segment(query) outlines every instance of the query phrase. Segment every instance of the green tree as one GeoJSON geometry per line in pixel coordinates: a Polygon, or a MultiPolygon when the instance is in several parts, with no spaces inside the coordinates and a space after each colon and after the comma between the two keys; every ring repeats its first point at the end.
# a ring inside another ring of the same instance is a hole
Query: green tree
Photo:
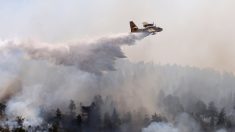
{"type": "Polygon", "coordinates": [[[131,112],[128,112],[124,114],[123,121],[125,123],[131,123],[132,119],[132,117],[131,112]]]}
{"type": "Polygon", "coordinates": [[[196,107],[195,112],[200,115],[206,114],[205,113],[207,108],[205,107],[207,107],[205,103],[200,100],[198,101],[197,101],[195,105],[196,105],[196,107]]]}
{"type": "Polygon", "coordinates": [[[17,116],[16,119],[16,121],[19,127],[23,127],[24,118],[21,116],[17,116]]]}
{"type": "Polygon", "coordinates": [[[121,121],[117,112],[115,108],[114,109],[111,117],[112,125],[114,128],[118,128],[121,123],[121,121]]]}
{"type": "Polygon", "coordinates": [[[57,108],[56,113],[56,118],[57,120],[61,120],[62,118],[62,114],[59,108],[57,108]]]}
{"type": "Polygon", "coordinates": [[[82,122],[82,116],[79,114],[76,118],[76,119],[78,126],[81,126],[82,122]]]}
{"type": "Polygon", "coordinates": [[[6,105],[2,103],[0,103],[0,117],[2,117],[4,115],[6,107],[6,105]]]}
{"type": "Polygon", "coordinates": [[[103,125],[106,130],[108,130],[112,128],[111,118],[109,114],[109,113],[106,112],[104,115],[103,125]]]}
{"type": "Polygon", "coordinates": [[[16,120],[18,127],[14,129],[13,128],[13,132],[25,132],[27,131],[23,128],[24,118],[22,116],[18,116],[17,115],[16,120]]]}
{"type": "Polygon", "coordinates": [[[214,103],[215,102],[210,102],[208,108],[207,112],[208,110],[207,114],[209,118],[210,116],[210,125],[214,130],[216,123],[216,118],[218,115],[217,109],[214,103]]]}
{"type": "Polygon", "coordinates": [[[225,116],[225,112],[224,108],[222,109],[221,110],[218,116],[218,120],[217,124],[220,128],[221,127],[225,126],[226,119],[225,116]]]}
{"type": "Polygon", "coordinates": [[[69,108],[70,112],[71,115],[75,115],[76,106],[73,100],[70,100],[69,108]]]}
{"type": "Polygon", "coordinates": [[[147,114],[146,114],[144,119],[143,122],[144,126],[147,127],[151,121],[151,120],[147,114]]]}
{"type": "Polygon", "coordinates": [[[161,115],[154,113],[156,114],[152,115],[152,121],[155,122],[167,122],[167,119],[166,118],[161,116],[161,115]]]}

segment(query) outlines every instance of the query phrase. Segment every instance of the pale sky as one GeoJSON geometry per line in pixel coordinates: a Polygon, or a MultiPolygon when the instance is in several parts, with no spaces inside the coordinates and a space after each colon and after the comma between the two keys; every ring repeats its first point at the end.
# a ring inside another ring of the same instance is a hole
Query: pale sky
{"type": "Polygon", "coordinates": [[[163,64],[175,64],[185,66],[191,66],[203,68],[213,68],[219,70],[230,71],[235,72],[235,40],[234,36],[235,32],[235,1],[233,0],[4,0],[0,0],[0,39],[7,39],[18,38],[22,39],[33,38],[48,42],[56,42],[67,41],[75,39],[81,39],[103,35],[113,33],[112,34],[129,32],[129,21],[134,20],[139,27],[143,21],[154,22],[165,30],[154,36],[150,36],[139,42],[135,46],[123,48],[129,60],[136,62],[144,61],[145,62],[151,62],[163,64]]]}

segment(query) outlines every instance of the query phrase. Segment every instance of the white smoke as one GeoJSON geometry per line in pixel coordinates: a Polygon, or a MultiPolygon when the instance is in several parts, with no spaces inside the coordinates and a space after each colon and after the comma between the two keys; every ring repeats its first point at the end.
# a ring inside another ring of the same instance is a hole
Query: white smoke
{"type": "Polygon", "coordinates": [[[133,44],[137,40],[139,40],[148,35],[144,33],[139,33],[135,34],[131,34],[124,34],[112,35],[104,37],[94,40],[88,40],[81,42],[70,43],[54,45],[40,42],[30,41],[17,41],[15,40],[2,42],[0,50],[22,50],[28,54],[31,59],[37,59],[48,60],[56,64],[60,64],[68,66],[74,66],[81,70],[92,73],[100,74],[104,71],[116,70],[113,65],[114,61],[118,58],[125,58],[125,56],[119,47],[126,44],[127,45],[133,44]]]}
{"type": "Polygon", "coordinates": [[[224,129],[220,129],[215,132],[228,132],[224,129]]]}
{"type": "Polygon", "coordinates": [[[199,123],[198,125],[195,120],[187,114],[185,113],[181,113],[180,115],[176,117],[175,122],[175,124],[174,125],[170,123],[160,122],[154,122],[150,124],[147,128],[144,128],[142,132],[198,132],[202,131],[200,129],[199,123]]]}
{"type": "MultiPolygon", "coordinates": [[[[118,104],[117,108],[121,113],[124,108],[124,112],[140,108],[144,108],[149,115],[155,112],[168,115],[170,112],[163,110],[164,106],[158,106],[159,98],[159,91],[163,90],[165,94],[164,96],[173,95],[177,97],[185,109],[189,108],[193,101],[199,99],[206,103],[213,101],[219,108],[226,107],[226,111],[229,110],[234,102],[234,93],[235,79],[233,75],[227,73],[221,74],[211,70],[200,69],[187,67],[173,66],[164,66],[142,63],[131,63],[122,59],[115,61],[117,59],[125,56],[121,51],[120,46],[133,44],[135,41],[144,37],[142,34],[122,35],[109,36],[93,40],[80,41],[75,43],[61,44],[49,44],[32,41],[2,41],[1,52],[1,71],[5,72],[4,76],[1,76],[0,80],[4,80],[0,88],[2,90],[10,96],[2,97],[6,94],[1,94],[0,98],[7,99],[7,113],[8,117],[24,116],[28,124],[34,125],[42,123],[41,111],[45,109],[49,111],[59,108],[65,113],[68,108],[68,103],[70,99],[74,100],[77,105],[81,102],[85,104],[89,105],[95,94],[100,94],[104,97],[107,95],[111,96],[118,104]],[[107,72],[114,69],[114,62],[117,71],[107,72]],[[101,73],[106,72],[106,74],[101,73]]],[[[182,114],[177,117],[173,128],[179,131],[184,130],[194,131],[199,130],[198,125],[188,115],[182,114]]],[[[180,104],[169,104],[170,108],[175,108],[180,104]]]]}
{"type": "Polygon", "coordinates": [[[176,120],[176,126],[180,131],[181,132],[200,132],[200,127],[198,123],[197,125],[197,123],[191,116],[186,113],[182,113],[178,116],[177,116],[175,120],[176,120]]]}
{"type": "Polygon", "coordinates": [[[176,128],[172,125],[174,124],[159,122],[161,123],[158,123],[154,122],[150,124],[147,128],[143,128],[142,131],[143,132],[182,132],[180,131],[176,128]]]}
{"type": "MultiPolygon", "coordinates": [[[[120,46],[134,44],[136,40],[140,40],[146,36],[146,34],[139,33],[137,34],[126,34],[112,35],[92,40],[88,40],[79,42],[59,44],[55,45],[33,41],[21,41],[17,40],[1,41],[0,49],[2,54],[1,67],[0,69],[3,73],[5,80],[14,80],[14,78],[20,78],[20,82],[17,87],[9,86],[7,87],[3,85],[2,90],[7,89],[10,93],[14,92],[14,96],[11,96],[7,103],[7,109],[6,114],[13,119],[17,116],[23,116],[28,124],[35,125],[40,124],[43,120],[39,117],[41,110],[38,108],[43,107],[52,108],[52,106],[59,107],[68,100],[73,99],[79,95],[83,99],[93,95],[91,91],[94,91],[95,95],[98,90],[96,85],[98,84],[97,80],[103,72],[115,70],[114,65],[116,59],[126,57],[121,50],[120,46]],[[16,91],[15,88],[19,89],[20,86],[21,90],[16,91]],[[25,59],[28,57],[32,59],[25,59]],[[50,65],[53,63],[57,65],[50,65]],[[10,61],[6,61],[8,58],[10,61]],[[83,93],[84,97],[81,96],[83,93]]],[[[7,94],[3,94],[0,98],[4,98],[7,94]]]]}

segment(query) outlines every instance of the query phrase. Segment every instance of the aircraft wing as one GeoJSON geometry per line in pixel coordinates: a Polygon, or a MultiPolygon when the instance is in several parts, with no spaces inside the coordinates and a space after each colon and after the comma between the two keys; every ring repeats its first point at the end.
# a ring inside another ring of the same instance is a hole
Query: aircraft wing
{"type": "Polygon", "coordinates": [[[150,23],[145,22],[141,23],[143,24],[143,26],[148,24],[150,23]]]}
{"type": "Polygon", "coordinates": [[[150,29],[146,30],[150,33],[156,32],[156,30],[152,28],[148,28],[150,29]]]}

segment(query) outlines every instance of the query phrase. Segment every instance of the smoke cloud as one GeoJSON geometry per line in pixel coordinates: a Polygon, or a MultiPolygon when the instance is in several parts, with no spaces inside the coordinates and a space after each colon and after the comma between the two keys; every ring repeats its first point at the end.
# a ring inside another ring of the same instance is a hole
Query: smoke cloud
{"type": "Polygon", "coordinates": [[[102,37],[96,40],[89,40],[82,42],[78,42],[67,44],[49,45],[51,44],[29,41],[20,42],[12,41],[7,41],[3,42],[1,50],[21,50],[26,53],[29,57],[33,59],[48,60],[56,64],[60,64],[68,66],[74,66],[81,70],[92,73],[100,74],[104,71],[115,70],[114,66],[114,61],[118,58],[125,58],[125,56],[119,47],[125,44],[128,45],[135,43],[135,41],[143,38],[148,35],[141,33],[137,34],[122,34],[110,36],[102,37]]]}
{"type": "MultiPolygon", "coordinates": [[[[82,101],[86,106],[90,104],[93,97],[98,94],[101,95],[109,101],[111,96],[114,105],[120,113],[125,113],[129,111],[139,111],[150,115],[155,112],[161,113],[169,119],[170,123],[154,123],[143,129],[143,131],[160,130],[179,131],[186,132],[188,131],[197,132],[201,130],[200,126],[196,120],[190,115],[183,112],[192,113],[201,109],[195,105],[198,100],[202,101],[206,104],[213,101],[219,109],[224,108],[229,113],[233,110],[235,78],[231,73],[219,73],[210,69],[200,69],[188,67],[182,67],[174,65],[157,65],[149,63],[132,63],[127,60],[117,59],[126,57],[121,50],[120,46],[130,45],[134,44],[137,40],[144,38],[145,34],[122,34],[120,35],[109,36],[91,40],[59,44],[54,44],[42,43],[35,41],[21,41],[17,40],[9,41],[2,41],[1,50],[1,70],[4,74],[1,78],[1,90],[5,91],[1,94],[1,99],[7,103],[6,113],[9,118],[13,119],[17,116],[22,116],[26,119],[24,124],[37,125],[43,122],[42,115],[43,111],[55,111],[56,108],[60,108],[64,112],[68,112],[68,106],[66,105],[72,98],[78,106],[82,101]]],[[[138,116],[144,117],[145,115],[138,114],[138,116]]],[[[108,110],[113,108],[104,108],[108,110]]]]}
{"type": "MultiPolygon", "coordinates": [[[[57,103],[61,103],[70,98],[76,97],[78,92],[86,94],[85,90],[90,91],[89,86],[94,88],[97,83],[97,75],[101,75],[105,72],[115,70],[114,65],[116,59],[121,58],[125,58],[125,56],[121,50],[120,46],[134,44],[136,40],[144,39],[143,38],[148,35],[140,33],[136,34],[124,34],[112,35],[92,40],[88,40],[80,42],[75,42],[67,44],[54,44],[42,43],[34,41],[18,41],[20,40],[4,41],[1,42],[1,54],[4,54],[1,59],[10,59],[10,62],[3,62],[0,64],[12,67],[6,70],[4,68],[0,68],[7,74],[3,77],[7,78],[5,87],[2,88],[1,99],[7,101],[7,113],[9,117],[16,117],[17,115],[21,115],[27,119],[33,124],[38,124],[43,120],[39,117],[41,105],[45,106],[49,106],[57,103]],[[59,71],[50,75],[46,74],[52,71],[52,66],[59,71]],[[40,66],[27,67],[28,63],[32,65],[36,64],[40,66]],[[16,80],[6,76],[12,76],[16,78],[16,80]],[[69,90],[66,96],[65,94],[65,90],[69,90]],[[12,71],[14,67],[19,70],[12,71]],[[50,63],[45,63],[46,60],[50,63]],[[64,96],[64,99],[59,96],[64,96]],[[58,101],[59,97],[62,100],[58,101]],[[57,64],[53,66],[50,64],[57,64]],[[49,86],[44,87],[45,84],[49,86]],[[48,103],[45,104],[46,99],[48,103]],[[27,58],[33,59],[31,60],[25,58],[27,58]]],[[[94,89],[96,92],[98,89],[94,89]]],[[[91,93],[87,93],[88,96],[91,93]]]]}
{"type": "MultiPolygon", "coordinates": [[[[171,0],[143,2],[135,1],[125,1],[111,2],[107,0],[93,4],[89,1],[83,2],[75,0],[65,1],[43,1],[39,0],[35,2],[4,2],[0,5],[1,37],[6,38],[0,42],[0,91],[0,100],[7,104],[6,113],[9,118],[14,120],[16,116],[24,116],[26,124],[37,125],[43,122],[42,114],[44,110],[53,111],[58,108],[67,113],[67,104],[72,98],[78,106],[81,102],[86,105],[90,105],[92,98],[98,94],[107,99],[111,96],[119,112],[124,113],[128,111],[139,111],[150,115],[157,112],[167,117],[170,123],[153,123],[142,131],[147,131],[200,131],[200,124],[190,115],[185,113],[193,113],[201,110],[196,104],[198,100],[206,104],[213,101],[219,110],[224,107],[226,112],[235,125],[234,99],[235,78],[233,74],[225,72],[218,73],[212,69],[202,69],[172,65],[158,65],[150,63],[139,62],[141,60],[159,62],[164,64],[171,63],[201,67],[211,67],[221,70],[234,71],[234,62],[233,58],[234,54],[233,36],[234,32],[234,9],[232,1],[206,1],[202,0],[192,1],[180,0],[180,2],[171,0]],[[131,45],[145,37],[145,34],[127,34],[109,35],[95,39],[88,38],[82,41],[70,42],[63,42],[80,36],[103,34],[111,31],[116,32],[128,31],[128,20],[134,20],[138,23],[144,21],[154,21],[165,29],[158,39],[154,37],[143,41],[143,45],[137,45],[133,48],[125,49],[126,55],[122,52],[120,46],[131,45]],[[133,63],[128,60],[121,60],[127,55],[131,59],[139,63],[133,63]],[[20,38],[32,38],[40,39],[47,42],[32,40],[24,40],[20,38]],[[21,39],[5,40],[14,37],[21,39]]],[[[219,128],[218,131],[227,131],[219,128]]]]}
{"type": "Polygon", "coordinates": [[[143,128],[142,132],[181,132],[176,128],[174,128],[173,124],[165,123],[154,123],[150,124],[147,128],[143,128]]]}

